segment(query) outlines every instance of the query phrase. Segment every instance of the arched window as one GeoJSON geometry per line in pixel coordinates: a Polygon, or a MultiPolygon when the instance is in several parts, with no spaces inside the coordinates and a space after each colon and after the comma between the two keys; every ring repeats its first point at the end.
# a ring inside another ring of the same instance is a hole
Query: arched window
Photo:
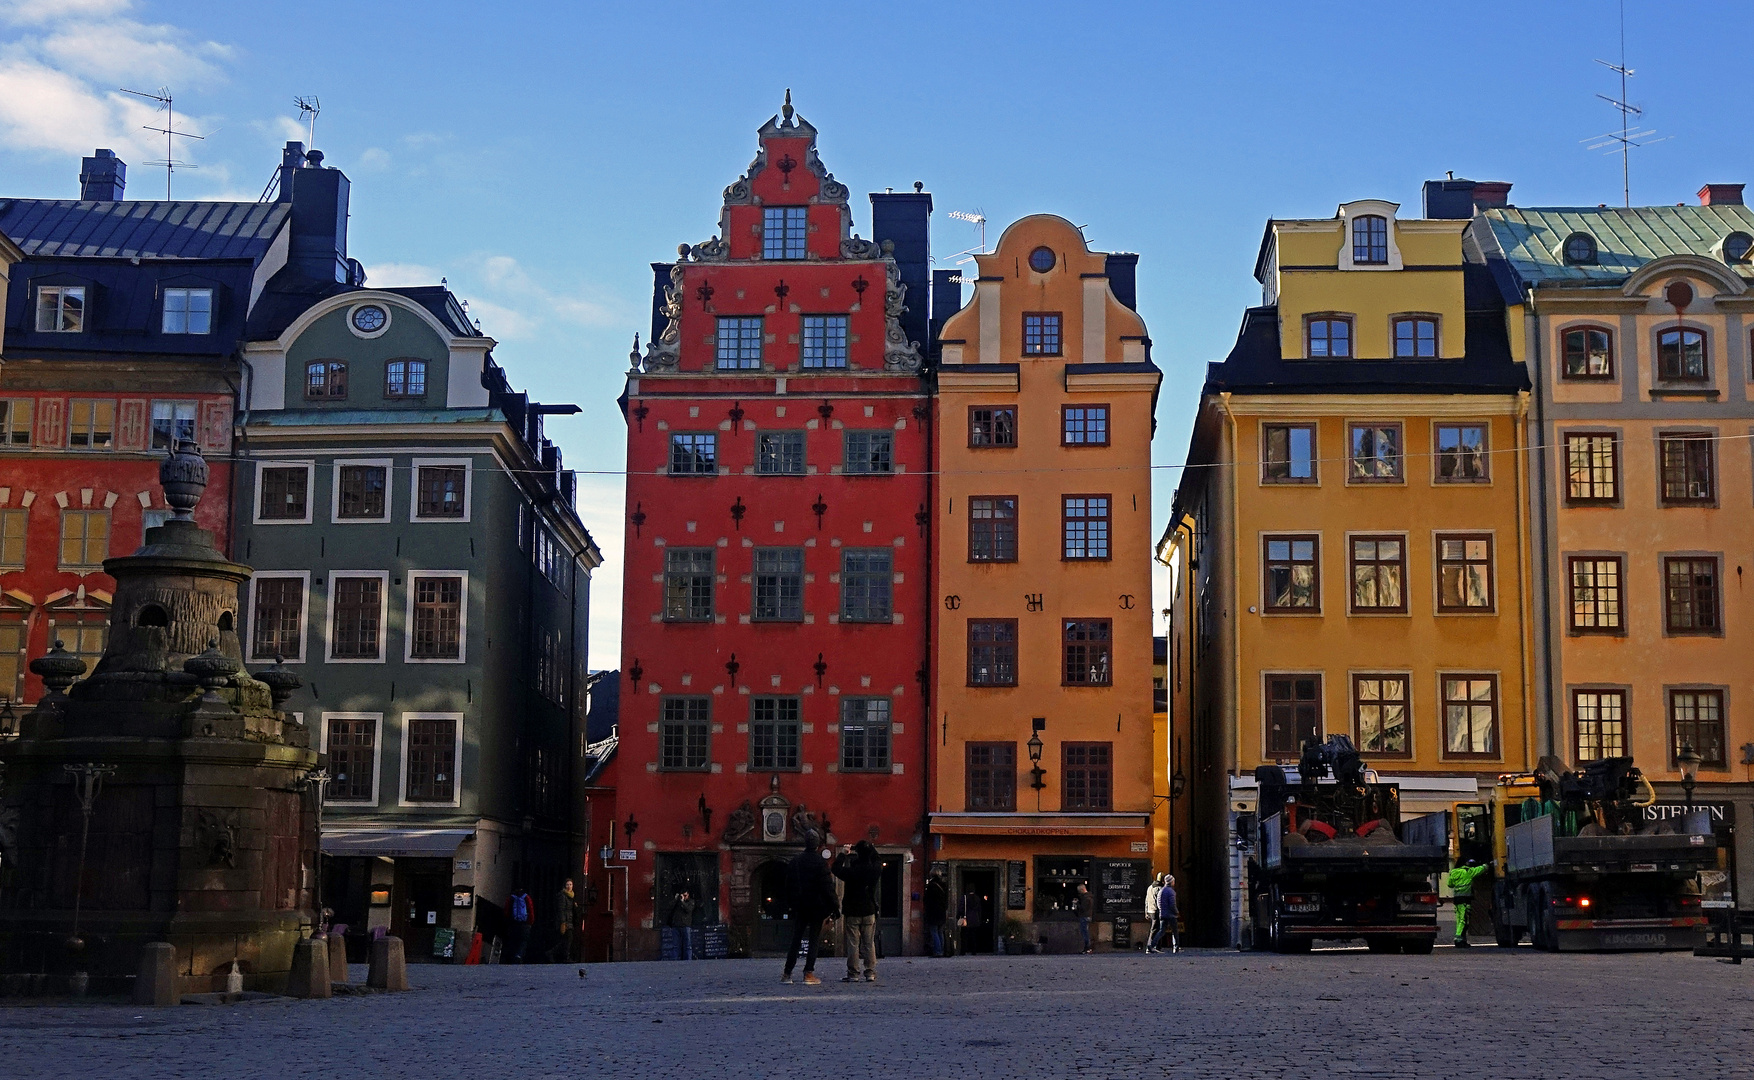
{"type": "Polygon", "coordinates": [[[412,398],[423,397],[426,392],[427,365],[424,359],[398,359],[389,361],[386,365],[384,396],[388,398],[412,398]]]}
{"type": "Polygon", "coordinates": [[[1706,341],[1704,331],[1687,327],[1678,327],[1662,331],[1658,339],[1658,378],[1665,380],[1703,381],[1707,378],[1706,341]]]}
{"type": "Polygon", "coordinates": [[[1306,323],[1306,357],[1313,359],[1352,358],[1352,320],[1350,316],[1338,315],[1310,316],[1306,323]]]}
{"type": "Polygon", "coordinates": [[[1614,377],[1611,331],[1602,327],[1586,326],[1565,329],[1562,336],[1562,348],[1563,376],[1568,379],[1609,378],[1614,377]]]}
{"type": "Polygon", "coordinates": [[[1393,322],[1394,338],[1394,354],[1396,358],[1436,358],[1438,354],[1438,319],[1434,316],[1399,316],[1393,322]]]}
{"type": "Polygon", "coordinates": [[[347,395],[347,363],[338,361],[317,361],[306,364],[306,398],[311,400],[328,399],[345,399],[347,395]]]}
{"type": "Polygon", "coordinates": [[[1589,234],[1580,232],[1571,234],[1565,241],[1562,250],[1565,263],[1576,265],[1585,265],[1597,263],[1598,258],[1596,241],[1589,234]]]}
{"type": "Polygon", "coordinates": [[[1388,234],[1387,219],[1379,215],[1363,215],[1352,220],[1353,260],[1354,264],[1386,264],[1388,260],[1388,234]]]}

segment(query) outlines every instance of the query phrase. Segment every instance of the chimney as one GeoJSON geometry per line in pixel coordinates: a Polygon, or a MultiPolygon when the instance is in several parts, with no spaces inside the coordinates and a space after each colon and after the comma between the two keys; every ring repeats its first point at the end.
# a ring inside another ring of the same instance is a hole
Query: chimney
{"type": "Polygon", "coordinates": [[[121,201],[124,196],[126,165],[109,149],[96,149],[93,156],[83,158],[80,179],[82,201],[121,201]]]}
{"type": "Polygon", "coordinates": [[[873,193],[869,195],[872,206],[872,238],[878,242],[891,241],[902,284],[906,286],[906,309],[899,321],[908,340],[920,344],[924,350],[929,343],[930,320],[929,218],[933,205],[931,194],[923,192],[923,184],[916,182],[912,193],[873,193]]]}
{"type": "Polygon", "coordinates": [[[277,194],[277,202],[291,202],[293,182],[292,175],[295,170],[303,168],[305,163],[305,150],[302,142],[288,141],[283,149],[283,159],[280,167],[277,194]]]}
{"type": "Polygon", "coordinates": [[[1474,184],[1473,193],[1473,202],[1476,209],[1502,208],[1509,206],[1508,195],[1513,183],[1480,181],[1474,184]]]}
{"type": "Polygon", "coordinates": [[[1452,175],[1444,180],[1428,180],[1422,186],[1422,210],[1424,219],[1468,220],[1474,217],[1476,182],[1463,178],[1456,178],[1452,175]]]}
{"type": "MultiPolygon", "coordinates": [[[[1706,184],[1698,192],[1699,203],[1703,206],[1720,205],[1744,205],[1743,192],[1744,184],[1706,184]]],[[[107,152],[99,150],[99,154],[107,152]]]]}
{"type": "Polygon", "coordinates": [[[1119,301],[1129,309],[1136,311],[1136,270],[1139,257],[1136,253],[1111,253],[1106,256],[1105,269],[1110,289],[1119,301]]]}
{"type": "Polygon", "coordinates": [[[304,152],[300,144],[289,143],[283,156],[281,197],[292,202],[290,249],[287,264],[301,276],[316,281],[345,283],[351,281],[352,273],[347,255],[347,231],[350,183],[340,170],[322,165],[323,153],[315,150],[304,152]],[[302,161],[302,166],[291,165],[295,158],[302,161]]]}
{"type": "Polygon", "coordinates": [[[960,277],[960,271],[953,269],[934,269],[932,273],[931,320],[931,352],[936,355],[943,325],[962,308],[962,286],[955,278],[960,277]]]}

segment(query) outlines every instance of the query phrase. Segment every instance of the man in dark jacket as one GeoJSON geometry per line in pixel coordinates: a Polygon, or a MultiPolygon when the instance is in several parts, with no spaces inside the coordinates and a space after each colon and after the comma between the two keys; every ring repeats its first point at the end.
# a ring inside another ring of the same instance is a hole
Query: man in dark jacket
{"type": "Polygon", "coordinates": [[[875,938],[878,909],[878,892],[882,875],[881,859],[874,845],[868,840],[860,840],[851,849],[844,849],[833,864],[832,873],[846,884],[842,904],[845,932],[843,937],[848,971],[842,982],[853,982],[859,979],[859,964],[862,957],[865,982],[876,982],[876,951],[875,938]]]}
{"type": "Polygon", "coordinates": [[[807,985],[820,985],[821,980],[813,973],[818,954],[821,925],[825,920],[839,915],[839,907],[829,866],[822,853],[820,836],[813,832],[805,834],[803,852],[792,860],[788,868],[788,884],[791,895],[791,910],[794,921],[794,933],[781,981],[789,984],[801,949],[806,952],[803,982],[807,985]]]}
{"type": "Polygon", "coordinates": [[[942,958],[945,954],[945,923],[948,917],[950,898],[948,886],[941,874],[932,872],[926,883],[924,895],[924,915],[931,956],[942,958]]]}

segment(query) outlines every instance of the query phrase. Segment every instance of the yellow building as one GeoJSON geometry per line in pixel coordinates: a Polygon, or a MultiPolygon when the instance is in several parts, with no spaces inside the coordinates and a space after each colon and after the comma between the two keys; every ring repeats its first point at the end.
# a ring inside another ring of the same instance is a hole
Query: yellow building
{"type": "Polygon", "coordinates": [[[937,379],[936,650],[930,823],[936,868],[949,875],[952,926],[965,917],[962,948],[988,952],[1006,934],[1059,951],[1080,948],[1077,884],[1086,882],[1093,896],[1092,938],[1111,943],[1116,925],[1130,932],[1143,916],[1143,891],[1152,871],[1153,747],[1150,448],[1159,371],[1151,361],[1143,322],[1133,309],[1135,256],[1091,252],[1076,227],[1060,217],[1036,214],[1009,226],[995,251],[975,257],[980,274],[971,303],[944,323],[937,379]]]}
{"type": "Polygon", "coordinates": [[[1540,684],[1541,749],[1574,764],[1630,754],[1660,791],[1650,815],[1676,815],[1685,805],[1679,759],[1689,747],[1700,757],[1694,800],[1711,808],[1726,846],[1736,846],[1743,896],[1754,890],[1754,680],[1754,588],[1749,538],[1754,535],[1754,336],[1754,213],[1742,201],[1742,185],[1713,184],[1699,191],[1700,205],[1622,208],[1487,208],[1474,220],[1473,233],[1489,261],[1506,270],[1515,316],[1513,342],[1533,373],[1537,398],[1535,439],[1553,450],[1538,459],[1536,533],[1543,559],[1536,610],[1546,669],[1540,684]]]}
{"type": "Polygon", "coordinates": [[[1406,812],[1443,809],[1535,759],[1529,704],[1531,678],[1523,424],[1528,382],[1507,341],[1503,306],[1484,266],[1463,256],[1467,220],[1403,218],[1396,203],[1367,200],[1343,204],[1331,219],[1269,221],[1255,266],[1264,304],[1248,310],[1230,356],[1209,368],[1163,551],[1187,568],[1188,602],[1176,606],[1172,637],[1187,641],[1192,657],[1194,871],[1190,907],[1201,913],[1195,935],[1211,944],[1234,941],[1244,916],[1238,887],[1244,858],[1233,839],[1236,814],[1254,810],[1256,766],[1296,761],[1304,742],[1345,733],[1385,781],[1399,783],[1406,812]]]}

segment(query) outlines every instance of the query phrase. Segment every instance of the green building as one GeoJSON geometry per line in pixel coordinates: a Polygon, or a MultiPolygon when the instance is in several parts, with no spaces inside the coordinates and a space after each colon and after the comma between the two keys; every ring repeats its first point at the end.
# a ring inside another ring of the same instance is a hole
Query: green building
{"type": "Polygon", "coordinates": [[[573,780],[583,763],[589,578],[602,556],[574,510],[574,477],[543,433],[543,417],[577,407],[540,405],[511,390],[486,338],[443,287],[378,290],[339,282],[322,295],[265,296],[252,317],[245,359],[232,521],[235,557],[256,569],[245,600],[245,651],[253,669],[281,658],[305,683],[290,702],[329,759],[323,843],[324,902],[355,939],[382,928],[405,939],[411,956],[442,954],[453,930],[455,958],[464,956],[474,930],[500,935],[508,893],[519,884],[531,891],[541,913],[564,877],[577,876],[585,855],[585,803],[573,780]]]}

